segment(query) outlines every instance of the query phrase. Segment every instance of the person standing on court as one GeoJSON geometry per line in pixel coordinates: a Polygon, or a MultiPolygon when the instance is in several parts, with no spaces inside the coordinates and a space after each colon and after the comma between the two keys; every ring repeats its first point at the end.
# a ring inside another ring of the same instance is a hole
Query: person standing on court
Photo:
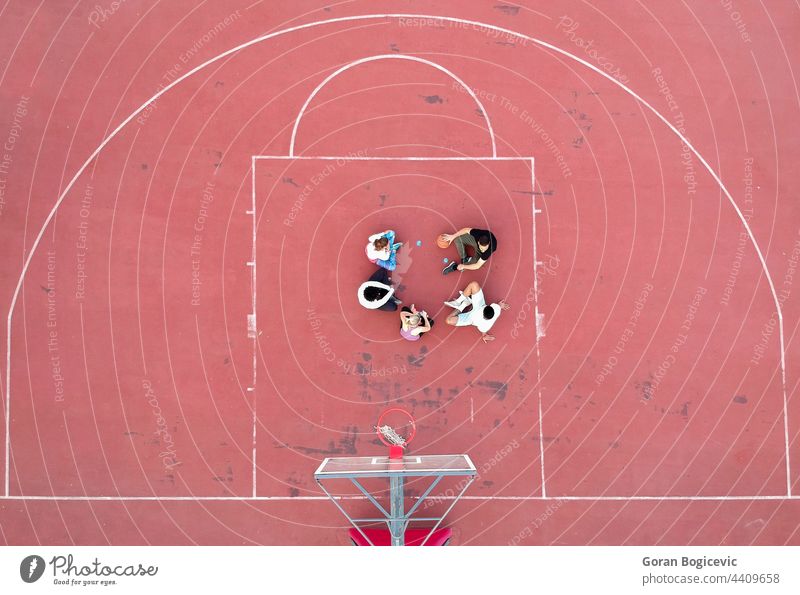
{"type": "Polygon", "coordinates": [[[441,234],[444,240],[455,244],[461,263],[454,261],[450,263],[442,270],[442,274],[446,275],[457,270],[475,270],[480,269],[497,249],[497,240],[492,231],[474,228],[464,228],[452,234],[441,234]],[[468,247],[473,254],[468,254],[468,247]]]}

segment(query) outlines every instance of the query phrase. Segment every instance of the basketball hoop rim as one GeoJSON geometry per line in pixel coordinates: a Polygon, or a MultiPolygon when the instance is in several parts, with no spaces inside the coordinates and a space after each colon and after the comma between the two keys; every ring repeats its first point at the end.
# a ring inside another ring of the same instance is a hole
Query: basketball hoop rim
{"type": "Polygon", "coordinates": [[[386,409],[380,416],[376,428],[376,433],[383,444],[390,447],[395,446],[383,436],[379,429],[382,425],[383,420],[387,414],[394,412],[398,412],[403,414],[408,417],[411,427],[411,431],[409,436],[405,437],[405,444],[400,448],[405,448],[413,439],[416,433],[416,426],[414,417],[405,409],[397,407],[386,409]]]}

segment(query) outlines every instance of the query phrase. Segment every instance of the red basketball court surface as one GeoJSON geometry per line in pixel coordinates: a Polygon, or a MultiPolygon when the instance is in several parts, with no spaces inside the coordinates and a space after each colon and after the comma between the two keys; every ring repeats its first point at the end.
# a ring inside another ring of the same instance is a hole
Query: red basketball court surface
{"type": "MultiPolygon", "coordinates": [[[[460,2],[128,0],[123,3],[7,0],[0,7],[0,302],[3,306],[0,541],[7,544],[349,544],[345,521],[314,481],[313,472],[325,456],[385,456],[373,427],[382,410],[398,405],[415,415],[418,432],[408,454],[470,454],[479,476],[448,518],[453,544],[800,544],[799,289],[800,213],[791,171],[800,156],[796,127],[800,106],[796,77],[800,8],[795,2],[585,2],[532,3],[460,2]],[[392,278],[399,298],[433,315],[435,328],[416,343],[400,339],[398,314],[361,308],[355,290],[376,268],[363,255],[368,235],[391,228],[404,243],[392,278]],[[475,329],[448,327],[444,302],[476,279],[489,300],[509,302],[486,344],[475,329]],[[493,230],[499,249],[481,270],[440,275],[457,251],[436,247],[436,236],[466,226],[493,230]]],[[[442,483],[431,506],[446,507],[459,487],[442,483]]],[[[342,501],[357,513],[370,504],[356,493],[342,491],[342,501]]],[[[411,482],[409,502],[425,488],[411,482]]]]}

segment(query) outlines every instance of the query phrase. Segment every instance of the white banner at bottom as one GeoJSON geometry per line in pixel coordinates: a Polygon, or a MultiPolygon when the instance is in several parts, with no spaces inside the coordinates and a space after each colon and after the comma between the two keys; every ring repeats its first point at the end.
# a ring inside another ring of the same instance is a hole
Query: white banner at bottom
{"type": "Polygon", "coordinates": [[[471,547],[415,548],[296,547],[15,547],[0,548],[0,592],[12,594],[69,593],[147,594],[176,593],[301,593],[335,595],[362,592],[431,592],[439,588],[462,595],[496,593],[628,593],[769,594],[800,593],[800,547],[666,547],[471,547]]]}

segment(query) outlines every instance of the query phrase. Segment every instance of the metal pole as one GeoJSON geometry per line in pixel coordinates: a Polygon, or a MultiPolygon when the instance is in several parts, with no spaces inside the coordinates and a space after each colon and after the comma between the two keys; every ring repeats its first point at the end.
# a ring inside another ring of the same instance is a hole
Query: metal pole
{"type": "Polygon", "coordinates": [[[404,478],[401,476],[390,476],[390,512],[389,527],[392,539],[392,546],[404,546],[405,523],[404,504],[404,478]]]}

